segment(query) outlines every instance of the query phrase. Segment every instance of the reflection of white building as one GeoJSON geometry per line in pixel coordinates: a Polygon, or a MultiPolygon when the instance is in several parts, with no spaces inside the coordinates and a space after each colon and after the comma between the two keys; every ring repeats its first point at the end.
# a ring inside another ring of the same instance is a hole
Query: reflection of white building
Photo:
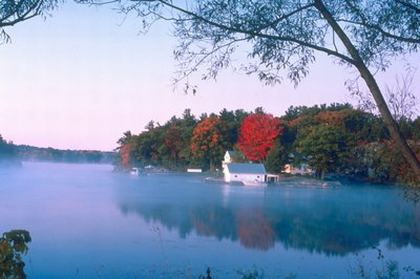
{"type": "Polygon", "coordinates": [[[139,168],[134,167],[130,170],[130,174],[133,175],[137,176],[141,173],[140,172],[139,168]]]}
{"type": "Polygon", "coordinates": [[[225,182],[240,182],[246,185],[253,185],[264,184],[266,180],[266,172],[265,168],[263,164],[241,163],[230,163],[225,165],[223,172],[224,172],[224,176],[225,182]]]}

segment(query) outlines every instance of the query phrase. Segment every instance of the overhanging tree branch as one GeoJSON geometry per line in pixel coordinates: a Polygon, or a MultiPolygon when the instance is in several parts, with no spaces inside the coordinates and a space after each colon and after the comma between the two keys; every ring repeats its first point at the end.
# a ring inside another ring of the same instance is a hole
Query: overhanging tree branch
{"type": "Polygon", "coordinates": [[[405,1],[400,0],[396,0],[394,1],[406,7],[407,8],[414,10],[416,13],[420,14],[420,8],[415,6],[415,5],[412,4],[405,1]]]}
{"type": "Polygon", "coordinates": [[[323,0],[315,0],[315,6],[328,22],[342,42],[352,57],[356,62],[355,66],[359,71],[366,84],[370,90],[375,101],[386,125],[395,141],[396,141],[405,157],[412,168],[416,176],[420,178],[420,164],[413,151],[409,147],[407,143],[402,136],[396,122],[393,118],[379,87],[376,81],[364,62],[358,51],[352,43],[347,35],[334,18],[322,1],[323,0]]]}
{"type": "Polygon", "coordinates": [[[42,5],[42,0],[35,1],[23,14],[19,14],[20,9],[22,4],[25,0],[22,0],[15,8],[11,13],[10,13],[0,20],[0,28],[6,27],[8,26],[12,26],[18,23],[32,18],[40,14],[42,5]],[[13,17],[15,18],[13,19],[9,19],[13,17]]]}
{"type": "MultiPolygon", "coordinates": [[[[238,33],[246,35],[251,37],[257,37],[282,41],[292,42],[315,50],[323,52],[329,55],[335,56],[345,61],[350,64],[354,65],[355,61],[351,58],[334,50],[330,49],[291,37],[286,36],[282,36],[272,35],[256,32],[253,30],[245,30],[240,28],[229,26],[209,20],[197,14],[166,1],[160,0],[156,0],[164,5],[174,9],[182,13],[190,16],[194,19],[203,22],[220,29],[229,31],[233,33],[238,33]]],[[[299,9],[300,11],[308,8],[314,5],[308,5],[299,9]]],[[[138,2],[149,1],[147,0],[139,0],[138,2]]],[[[291,15],[296,13],[294,12],[288,14],[291,15]]]]}
{"type": "Polygon", "coordinates": [[[353,20],[343,19],[338,19],[335,21],[339,22],[343,22],[362,26],[371,29],[375,30],[379,32],[385,37],[386,37],[399,41],[408,42],[406,43],[420,44],[420,38],[411,38],[405,37],[398,35],[393,34],[384,30],[378,25],[374,24],[370,24],[366,22],[358,22],[353,20]]]}

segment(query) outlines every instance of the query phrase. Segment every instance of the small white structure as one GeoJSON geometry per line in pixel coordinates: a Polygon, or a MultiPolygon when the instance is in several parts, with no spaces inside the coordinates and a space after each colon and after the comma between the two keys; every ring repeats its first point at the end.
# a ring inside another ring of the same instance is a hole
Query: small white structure
{"type": "Polygon", "coordinates": [[[246,185],[256,185],[265,184],[266,178],[266,172],[265,168],[263,164],[241,163],[229,163],[223,168],[225,182],[240,182],[246,185]]]}
{"type": "Polygon", "coordinates": [[[187,171],[189,173],[202,173],[202,169],[196,168],[188,168],[187,171]]]}

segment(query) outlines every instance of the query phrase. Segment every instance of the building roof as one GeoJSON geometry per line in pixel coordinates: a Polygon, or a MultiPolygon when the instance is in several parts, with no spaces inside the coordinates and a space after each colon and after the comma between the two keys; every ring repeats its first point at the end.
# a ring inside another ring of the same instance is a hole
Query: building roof
{"type": "Polygon", "coordinates": [[[241,163],[229,163],[231,164],[227,164],[228,171],[231,173],[237,173],[256,174],[265,174],[266,172],[265,168],[263,164],[241,163]]]}

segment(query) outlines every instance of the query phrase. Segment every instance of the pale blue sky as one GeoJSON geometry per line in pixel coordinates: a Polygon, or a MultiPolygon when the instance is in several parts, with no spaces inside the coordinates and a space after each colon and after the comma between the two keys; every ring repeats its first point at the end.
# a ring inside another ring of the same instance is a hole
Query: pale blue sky
{"type": "MultiPolygon", "coordinates": [[[[181,115],[185,108],[190,108],[197,116],[204,112],[219,112],[222,108],[251,110],[259,106],[276,115],[281,115],[290,105],[310,105],[324,103],[353,101],[344,86],[345,80],[353,76],[348,70],[333,63],[330,58],[320,55],[309,76],[296,89],[288,82],[272,87],[266,87],[254,77],[228,71],[223,72],[216,82],[212,81],[200,82],[200,91],[196,96],[186,95],[180,90],[173,92],[171,82],[176,64],[172,56],[173,47],[176,43],[169,31],[170,27],[163,23],[154,26],[147,35],[138,35],[140,20],[133,18],[123,20],[123,16],[107,8],[79,6],[70,3],[61,7],[45,20],[38,18],[18,25],[8,30],[12,38],[12,43],[0,46],[0,134],[18,144],[27,144],[45,147],[49,146],[58,148],[111,150],[116,147],[116,142],[123,132],[129,130],[138,134],[151,119],[163,123],[173,115],[181,115]]],[[[387,82],[392,85],[394,74],[401,70],[402,63],[398,63],[385,74],[381,74],[378,79],[382,87],[387,82]]],[[[409,57],[413,65],[420,66],[420,59],[418,54],[409,57]]],[[[419,82],[415,81],[416,96],[419,100],[419,82]]],[[[416,79],[420,80],[418,69],[416,79]]]]}

